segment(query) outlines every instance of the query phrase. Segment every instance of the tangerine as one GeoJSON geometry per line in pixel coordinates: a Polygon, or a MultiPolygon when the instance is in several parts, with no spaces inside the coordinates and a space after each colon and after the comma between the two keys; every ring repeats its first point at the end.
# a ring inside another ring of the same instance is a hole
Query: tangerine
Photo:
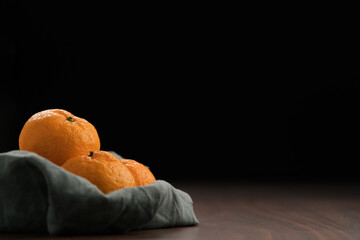
{"type": "Polygon", "coordinates": [[[19,149],[34,152],[46,158],[52,162],[60,166],[67,160],[82,155],[87,154],[91,151],[96,151],[100,150],[100,140],[97,132],[94,126],[86,120],[75,116],[69,112],[61,109],[51,109],[36,113],[26,122],[21,131],[19,138],[19,149]]]}
{"type": "Polygon", "coordinates": [[[154,176],[150,170],[147,167],[140,163],[134,160],[128,159],[120,159],[121,162],[130,170],[133,175],[135,179],[137,187],[138,186],[144,186],[150,184],[156,180],[154,176]]]}
{"type": "Polygon", "coordinates": [[[102,192],[106,194],[113,191],[127,187],[132,187],[136,186],[136,183],[132,173],[127,167],[112,154],[108,152],[104,151],[97,151],[93,152],[90,152],[90,155],[84,155],[80,156],[70,159],[61,166],[68,171],[74,174],[82,177],[86,179],[98,187],[102,192]]]}

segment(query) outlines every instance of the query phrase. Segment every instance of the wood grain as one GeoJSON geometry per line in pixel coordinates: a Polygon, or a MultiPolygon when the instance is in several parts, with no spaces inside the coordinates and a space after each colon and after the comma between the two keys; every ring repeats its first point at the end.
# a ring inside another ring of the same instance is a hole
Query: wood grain
{"type": "Polygon", "coordinates": [[[194,190],[189,189],[197,203],[195,208],[202,226],[212,232],[221,232],[230,237],[225,239],[316,239],[360,239],[360,208],[359,187],[355,186],[321,184],[317,185],[309,184],[305,185],[293,184],[227,185],[215,184],[211,187],[205,184],[203,188],[193,186],[194,190]]]}
{"type": "MultiPolygon", "coordinates": [[[[338,184],[324,183],[320,184],[308,183],[304,184],[288,183],[259,184],[218,182],[205,182],[189,183],[174,183],[174,186],[184,190],[192,196],[196,213],[200,222],[199,226],[175,228],[135,231],[120,235],[55,237],[58,239],[154,239],[178,239],[235,240],[265,240],[270,239],[283,240],[345,240],[360,239],[360,185],[338,184]]],[[[0,234],[0,239],[55,239],[45,235],[24,234],[0,234]]]]}

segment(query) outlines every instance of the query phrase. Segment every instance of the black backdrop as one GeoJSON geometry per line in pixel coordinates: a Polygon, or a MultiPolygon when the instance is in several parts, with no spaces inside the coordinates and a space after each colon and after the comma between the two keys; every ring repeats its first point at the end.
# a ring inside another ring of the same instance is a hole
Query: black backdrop
{"type": "Polygon", "coordinates": [[[311,62],[311,56],[294,63],[288,56],[299,54],[294,50],[289,53],[288,44],[284,49],[283,59],[272,58],[258,49],[271,51],[272,46],[262,46],[250,39],[246,44],[234,38],[241,30],[219,22],[216,16],[202,15],[179,11],[147,11],[146,6],[129,9],[88,3],[67,5],[61,2],[37,3],[26,1],[2,1],[1,16],[4,27],[1,31],[1,43],[2,67],[0,75],[1,85],[0,152],[18,149],[18,136],[25,121],[34,113],[51,108],[62,108],[90,121],[98,130],[103,150],[113,150],[127,158],[135,159],[149,166],[158,178],[167,179],[334,179],[359,179],[357,172],[359,126],[358,121],[359,97],[358,81],[336,76],[332,78],[322,75],[320,71],[313,74],[314,67],[301,63],[304,59],[311,62]]]}

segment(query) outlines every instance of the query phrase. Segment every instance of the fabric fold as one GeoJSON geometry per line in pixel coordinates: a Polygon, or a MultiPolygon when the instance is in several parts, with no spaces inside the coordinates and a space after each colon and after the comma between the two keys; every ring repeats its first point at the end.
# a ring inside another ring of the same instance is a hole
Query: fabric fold
{"type": "Polygon", "coordinates": [[[192,198],[186,193],[175,188],[165,181],[159,180],[147,186],[127,188],[104,194],[94,185],[85,179],[68,172],[37,154],[24,151],[16,150],[0,154],[0,232],[47,232],[52,235],[73,234],[121,233],[126,231],[144,229],[194,225],[198,224],[193,208],[192,198]]]}

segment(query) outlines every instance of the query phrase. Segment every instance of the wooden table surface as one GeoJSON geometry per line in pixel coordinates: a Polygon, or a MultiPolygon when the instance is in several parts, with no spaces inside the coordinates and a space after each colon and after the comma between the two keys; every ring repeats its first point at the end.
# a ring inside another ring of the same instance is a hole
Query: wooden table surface
{"type": "Polygon", "coordinates": [[[229,239],[234,240],[265,240],[269,239],[310,240],[314,239],[335,240],[360,239],[360,184],[316,183],[269,183],[265,184],[213,182],[202,182],[184,183],[173,183],[174,186],[187,192],[193,197],[195,211],[200,222],[199,226],[136,231],[120,235],[71,236],[65,237],[53,237],[45,235],[27,234],[0,234],[0,240],[15,239],[54,239],[58,240],[67,239],[105,239],[109,240],[122,239],[182,239],[190,240],[194,239],[215,240],[229,239]]]}

